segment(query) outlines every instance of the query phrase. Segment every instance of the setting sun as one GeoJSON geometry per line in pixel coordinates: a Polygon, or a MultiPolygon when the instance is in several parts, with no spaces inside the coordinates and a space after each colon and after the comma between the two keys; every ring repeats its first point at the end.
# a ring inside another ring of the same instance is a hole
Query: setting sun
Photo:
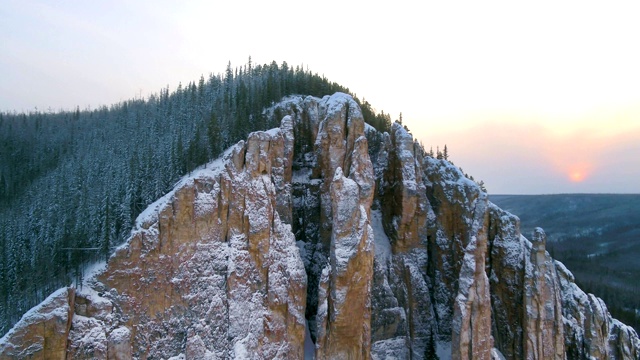
{"type": "Polygon", "coordinates": [[[581,163],[575,164],[569,167],[567,170],[568,177],[571,182],[578,183],[585,181],[590,174],[593,169],[593,165],[588,163],[582,162],[581,163]]]}
{"type": "Polygon", "coordinates": [[[570,174],[570,180],[573,182],[582,182],[585,178],[586,177],[585,173],[579,171],[575,171],[570,174]]]}

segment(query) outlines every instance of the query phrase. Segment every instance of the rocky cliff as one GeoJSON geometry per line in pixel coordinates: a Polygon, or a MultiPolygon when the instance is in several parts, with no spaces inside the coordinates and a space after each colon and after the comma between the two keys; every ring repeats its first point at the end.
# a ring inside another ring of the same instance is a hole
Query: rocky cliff
{"type": "Polygon", "coordinates": [[[402,125],[394,124],[389,133],[381,134],[365,124],[359,107],[348,95],[336,94],[322,98],[291,97],[267,110],[266,116],[281,118],[281,128],[255,133],[226,151],[222,157],[184,178],[172,191],[141,214],[129,240],[117,249],[109,261],[81,286],[60,290],[28,313],[0,342],[1,358],[216,359],[234,358],[261,359],[285,358],[352,359],[503,359],[639,359],[640,342],[634,330],[611,318],[603,301],[578,289],[569,270],[548,255],[544,231],[537,229],[529,241],[519,233],[519,220],[490,203],[480,187],[449,162],[428,156],[402,125]]]}

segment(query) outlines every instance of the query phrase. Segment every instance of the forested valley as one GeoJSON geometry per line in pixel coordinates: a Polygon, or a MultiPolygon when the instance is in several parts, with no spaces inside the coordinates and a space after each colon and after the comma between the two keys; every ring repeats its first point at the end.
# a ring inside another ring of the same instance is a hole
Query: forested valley
{"type": "MultiPolygon", "coordinates": [[[[280,123],[270,123],[263,114],[263,110],[286,95],[295,94],[321,96],[339,91],[349,93],[348,89],[300,67],[275,63],[254,66],[250,61],[242,67],[234,68],[229,64],[224,74],[213,74],[172,90],[167,87],[145,99],[132,99],[108,106],[53,112],[32,111],[28,113],[0,112],[0,336],[5,333],[23,314],[57,288],[82,279],[84,269],[88,264],[108,259],[112,250],[126,239],[139,213],[170,189],[179,178],[217,156],[230,145],[246,137],[249,132],[277,127],[280,123]]],[[[391,117],[383,112],[377,113],[368,102],[356,99],[362,107],[365,121],[379,130],[385,131],[390,127],[391,117]]]]}

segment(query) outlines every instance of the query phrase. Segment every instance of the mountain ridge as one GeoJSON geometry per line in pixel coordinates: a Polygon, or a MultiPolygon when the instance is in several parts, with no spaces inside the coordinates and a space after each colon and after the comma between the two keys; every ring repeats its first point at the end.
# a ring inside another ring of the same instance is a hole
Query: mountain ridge
{"type": "Polygon", "coordinates": [[[12,341],[24,322],[1,339],[0,354],[6,357],[47,353],[47,346],[56,343],[75,358],[303,358],[306,323],[319,358],[427,358],[437,355],[456,359],[531,358],[638,358],[640,346],[636,332],[611,318],[602,301],[578,289],[570,272],[547,254],[545,232],[537,230],[531,242],[520,234],[518,219],[489,202],[487,194],[448,161],[431,158],[401,125],[395,123],[388,133],[378,133],[365,126],[359,106],[348,96],[340,93],[322,98],[302,97],[276,105],[284,115],[279,129],[254,133],[228,150],[214,171],[196,172],[140,218],[129,240],[112,256],[105,270],[88,283],[90,288],[58,292],[69,311],[41,317],[42,323],[66,324],[40,336],[43,343],[22,343],[12,341]]]}

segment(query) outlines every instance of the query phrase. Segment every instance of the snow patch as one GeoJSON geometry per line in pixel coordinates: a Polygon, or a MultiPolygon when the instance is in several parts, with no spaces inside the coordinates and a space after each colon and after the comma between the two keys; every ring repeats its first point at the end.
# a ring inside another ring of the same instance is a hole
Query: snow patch
{"type": "Polygon", "coordinates": [[[107,338],[104,330],[105,324],[101,321],[91,317],[87,317],[75,314],[73,318],[72,323],[72,327],[69,334],[69,341],[76,351],[83,349],[85,351],[89,350],[102,354],[107,354],[107,338]]]}
{"type": "Polygon", "coordinates": [[[314,360],[315,358],[315,345],[312,340],[311,337],[309,329],[309,324],[307,320],[305,323],[305,331],[304,352],[304,359],[307,360],[314,360]]]}
{"type": "MultiPolygon", "coordinates": [[[[307,184],[311,182],[311,174],[312,172],[310,168],[305,167],[298,170],[294,170],[292,174],[292,183],[297,184],[295,183],[302,184],[307,184]]],[[[316,179],[319,180],[321,179],[316,179]]]]}
{"type": "Polygon", "coordinates": [[[376,133],[378,132],[374,127],[367,123],[365,123],[365,133],[373,132],[376,133]]]}
{"type": "Polygon", "coordinates": [[[390,259],[392,255],[392,250],[389,238],[387,236],[384,230],[382,222],[382,215],[380,210],[371,210],[371,226],[373,230],[375,245],[375,257],[381,260],[381,262],[387,264],[390,259]]]}
{"type": "Polygon", "coordinates": [[[491,359],[494,360],[506,360],[502,353],[497,349],[495,348],[493,348],[491,352],[491,359]]]}
{"type": "Polygon", "coordinates": [[[99,293],[89,285],[85,284],[86,285],[81,288],[76,289],[76,296],[84,297],[96,308],[104,308],[112,306],[111,301],[99,295],[99,293]]]}
{"type": "MultiPolygon", "coordinates": [[[[351,103],[355,104],[355,102],[352,97],[352,96],[341,92],[337,92],[332,95],[323,97],[321,101],[321,106],[325,107],[327,116],[337,112],[342,111],[343,107],[349,107],[349,110],[356,110],[351,107],[351,103]]],[[[357,111],[360,112],[359,107],[357,107],[357,111]]],[[[352,116],[355,115],[357,116],[359,114],[352,114],[352,116]]]]}
{"type": "Polygon", "coordinates": [[[79,289],[90,288],[91,284],[96,281],[96,276],[100,274],[106,270],[107,265],[107,261],[100,261],[98,262],[92,263],[85,265],[84,269],[82,273],[83,275],[81,284],[74,281],[72,285],[74,288],[79,289]]]}
{"type": "Polygon", "coordinates": [[[387,339],[378,341],[372,344],[371,349],[371,358],[375,360],[398,360],[405,359],[409,358],[409,350],[406,341],[405,337],[394,337],[396,338],[387,339]]]}
{"type": "Polygon", "coordinates": [[[111,332],[109,336],[110,340],[116,343],[127,341],[130,339],[130,331],[127,327],[123,326],[122,326],[118,328],[117,328],[111,332]]]}
{"type": "Polygon", "coordinates": [[[452,358],[451,342],[445,341],[436,341],[436,353],[440,360],[451,360],[452,358]]]}
{"type": "Polygon", "coordinates": [[[282,132],[280,128],[273,128],[266,131],[264,131],[264,133],[272,137],[282,136],[282,132]]]}

